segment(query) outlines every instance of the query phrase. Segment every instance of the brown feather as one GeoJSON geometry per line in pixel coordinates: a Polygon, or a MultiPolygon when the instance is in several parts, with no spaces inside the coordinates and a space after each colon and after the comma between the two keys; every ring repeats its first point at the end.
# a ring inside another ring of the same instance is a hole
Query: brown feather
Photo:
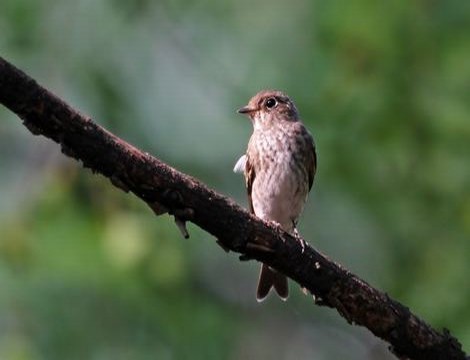
{"type": "Polygon", "coordinates": [[[310,191],[313,185],[314,179],[316,173],[317,165],[317,157],[314,144],[312,140],[311,145],[312,156],[309,157],[307,164],[308,177],[309,185],[309,191],[310,191]]]}
{"type": "Polygon", "coordinates": [[[252,198],[252,188],[254,180],[256,175],[254,167],[252,162],[249,156],[247,156],[245,168],[245,176],[247,193],[248,197],[248,201],[249,209],[252,214],[254,214],[254,210],[252,198]]]}
{"type": "Polygon", "coordinates": [[[307,156],[306,163],[306,168],[308,176],[309,190],[310,191],[313,185],[314,179],[316,173],[317,165],[317,158],[315,146],[315,143],[312,136],[308,130],[300,123],[298,123],[299,129],[302,135],[306,141],[307,145],[309,148],[309,152],[307,156]]]}
{"type": "Polygon", "coordinates": [[[289,293],[288,286],[288,282],[286,276],[272,269],[268,265],[262,264],[259,278],[256,297],[258,302],[263,301],[267,296],[273,287],[277,293],[282,300],[287,300],[289,293]]]}

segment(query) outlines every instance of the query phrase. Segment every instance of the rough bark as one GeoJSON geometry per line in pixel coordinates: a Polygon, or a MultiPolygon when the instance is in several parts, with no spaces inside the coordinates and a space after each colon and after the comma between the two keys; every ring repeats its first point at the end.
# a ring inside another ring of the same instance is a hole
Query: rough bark
{"type": "Polygon", "coordinates": [[[391,351],[399,358],[431,360],[468,359],[463,351],[459,342],[446,330],[439,332],[410,312],[407,307],[392,299],[385,293],[374,288],[333,261],[307,245],[303,251],[299,241],[276,226],[256,218],[229,199],[208,188],[197,180],[176,170],[150,155],[143,152],[107,131],[57,97],[21,71],[0,57],[0,102],[23,120],[23,124],[34,134],[48,137],[60,145],[63,153],[82,162],[83,166],[110,179],[115,186],[127,192],[132,192],[148,204],[158,213],[163,206],[178,219],[180,227],[184,221],[191,221],[214,236],[224,248],[241,254],[241,259],[254,259],[265,263],[283,273],[314,295],[316,304],[335,308],[349,323],[364,326],[377,336],[389,343],[391,351]]]}

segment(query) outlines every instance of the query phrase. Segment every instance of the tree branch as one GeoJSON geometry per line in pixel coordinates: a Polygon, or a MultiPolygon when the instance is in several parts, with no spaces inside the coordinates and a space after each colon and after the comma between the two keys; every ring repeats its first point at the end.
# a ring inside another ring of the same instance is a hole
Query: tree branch
{"type": "Polygon", "coordinates": [[[334,308],[350,323],[367,327],[371,332],[389,343],[391,351],[400,358],[434,360],[467,359],[460,343],[446,330],[439,332],[410,312],[408,308],[378,290],[307,245],[304,251],[298,241],[275,225],[263,221],[250,214],[232,201],[210,189],[196,179],[179,172],[152,156],[143,152],[94,123],[89,117],[81,114],[21,71],[0,57],[0,102],[20,117],[25,125],[33,134],[46,136],[59,144],[64,154],[81,161],[84,167],[108,177],[116,187],[133,193],[152,207],[157,214],[164,208],[175,216],[183,233],[185,221],[191,221],[214,236],[225,249],[240,253],[242,259],[254,259],[263,262],[285,274],[314,295],[316,304],[334,308]]]}

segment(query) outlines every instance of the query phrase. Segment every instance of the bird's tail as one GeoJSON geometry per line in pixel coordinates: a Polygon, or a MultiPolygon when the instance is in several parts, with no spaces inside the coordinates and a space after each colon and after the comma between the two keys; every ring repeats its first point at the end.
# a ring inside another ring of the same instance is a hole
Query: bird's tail
{"type": "Polygon", "coordinates": [[[257,301],[260,302],[266,298],[269,293],[271,288],[273,287],[281,299],[285,301],[288,297],[288,284],[286,276],[274,270],[268,266],[262,263],[258,284],[257,293],[257,301]]]}

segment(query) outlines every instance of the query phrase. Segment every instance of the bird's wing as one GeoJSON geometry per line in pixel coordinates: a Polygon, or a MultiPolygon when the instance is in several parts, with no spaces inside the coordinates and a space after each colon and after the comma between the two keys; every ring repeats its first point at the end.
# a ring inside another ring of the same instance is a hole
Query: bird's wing
{"type": "Polygon", "coordinates": [[[309,157],[307,165],[308,176],[309,184],[309,190],[311,190],[313,183],[317,167],[317,157],[314,144],[312,141],[311,148],[311,154],[309,157]]]}
{"type": "Polygon", "coordinates": [[[317,168],[317,160],[316,149],[314,140],[312,136],[304,126],[301,129],[303,135],[307,142],[308,151],[306,169],[307,169],[309,185],[309,191],[311,190],[316,172],[317,168]]]}
{"type": "Polygon", "coordinates": [[[252,188],[254,180],[256,175],[255,173],[255,169],[252,162],[248,156],[246,156],[245,171],[246,189],[247,187],[248,203],[250,212],[254,214],[254,211],[252,197],[252,188]]]}

